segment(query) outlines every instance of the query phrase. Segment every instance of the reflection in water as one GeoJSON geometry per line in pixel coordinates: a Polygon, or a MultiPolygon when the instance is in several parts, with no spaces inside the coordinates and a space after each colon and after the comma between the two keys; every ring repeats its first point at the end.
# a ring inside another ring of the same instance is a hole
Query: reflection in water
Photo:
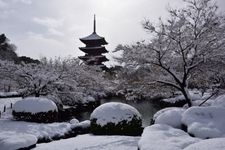
{"type": "MultiPolygon", "coordinates": [[[[154,104],[153,104],[149,101],[128,101],[122,100],[118,98],[112,98],[110,99],[105,99],[101,100],[101,104],[103,104],[109,102],[120,102],[128,104],[136,108],[142,115],[143,125],[144,127],[150,125],[151,118],[153,117],[154,113],[158,111],[160,108],[160,107],[154,104]]],[[[92,112],[93,111],[89,111],[87,112],[83,112],[77,115],[76,118],[81,121],[88,120],[90,119],[90,115],[92,112]]]]}

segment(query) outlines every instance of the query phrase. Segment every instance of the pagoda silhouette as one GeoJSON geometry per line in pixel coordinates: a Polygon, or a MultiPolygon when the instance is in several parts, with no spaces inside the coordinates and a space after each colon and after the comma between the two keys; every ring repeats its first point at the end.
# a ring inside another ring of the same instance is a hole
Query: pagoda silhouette
{"type": "Polygon", "coordinates": [[[86,54],[83,56],[79,56],[78,58],[80,59],[88,65],[95,65],[101,67],[102,69],[106,69],[106,66],[102,63],[108,61],[108,59],[103,55],[101,54],[108,53],[104,45],[108,44],[105,39],[104,37],[99,36],[96,32],[96,23],[95,14],[94,16],[94,30],[92,34],[86,37],[82,38],[80,38],[80,41],[84,43],[87,46],[83,47],[80,47],[78,48],[86,54]]]}

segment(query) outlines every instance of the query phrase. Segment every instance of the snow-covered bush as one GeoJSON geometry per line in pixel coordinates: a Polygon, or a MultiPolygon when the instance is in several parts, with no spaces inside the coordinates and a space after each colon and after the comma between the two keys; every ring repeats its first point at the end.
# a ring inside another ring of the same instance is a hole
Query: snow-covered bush
{"type": "Polygon", "coordinates": [[[172,126],[172,127],[181,129],[182,125],[181,121],[182,115],[182,113],[186,110],[182,108],[170,107],[168,108],[166,108],[159,111],[155,114],[154,114],[153,118],[153,122],[156,124],[166,124],[172,126]]]}
{"type": "Polygon", "coordinates": [[[0,149],[3,150],[9,150],[26,149],[30,149],[36,146],[37,140],[37,138],[33,135],[29,134],[19,133],[20,134],[13,132],[3,132],[1,133],[0,134],[0,149]]]}
{"type": "Polygon", "coordinates": [[[189,145],[199,141],[199,139],[191,137],[185,132],[179,129],[175,129],[167,125],[160,124],[156,124],[156,125],[149,126],[145,128],[140,140],[138,144],[139,149],[142,150],[181,150],[188,146],[189,145]]]}
{"type": "Polygon", "coordinates": [[[22,101],[18,101],[13,105],[13,109],[12,113],[14,118],[18,120],[22,120],[36,122],[45,122],[43,123],[53,122],[58,120],[58,109],[56,105],[52,100],[42,97],[36,98],[38,97],[28,97],[21,100],[22,101]]]}
{"type": "Polygon", "coordinates": [[[210,138],[222,137],[225,136],[225,112],[225,108],[217,106],[213,106],[209,107],[192,107],[186,110],[182,115],[182,121],[183,125],[187,127],[187,132],[192,135],[196,137],[203,138],[203,139],[210,138]]]}
{"type": "Polygon", "coordinates": [[[129,105],[123,103],[113,102],[109,102],[111,103],[106,103],[96,108],[92,113],[90,118],[91,122],[91,132],[95,134],[99,134],[114,135],[118,134],[119,135],[138,135],[141,133],[142,127],[142,123],[141,114],[133,107],[129,105]]]}

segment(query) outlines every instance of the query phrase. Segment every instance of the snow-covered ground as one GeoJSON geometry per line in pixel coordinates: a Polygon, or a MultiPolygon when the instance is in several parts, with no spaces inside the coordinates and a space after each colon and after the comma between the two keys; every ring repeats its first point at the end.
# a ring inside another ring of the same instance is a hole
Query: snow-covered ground
{"type": "MultiPolygon", "coordinates": [[[[156,124],[145,128],[142,137],[122,136],[95,136],[90,134],[80,135],[76,137],[68,139],[64,139],[47,143],[37,144],[35,150],[86,150],[84,149],[93,150],[137,150],[138,146],[142,150],[210,150],[208,149],[223,150],[225,149],[225,128],[224,130],[225,122],[225,109],[223,104],[225,103],[225,96],[220,96],[209,104],[215,106],[193,107],[187,109],[179,108],[167,108],[158,112],[153,116],[156,124]],[[177,128],[183,127],[182,125],[187,126],[187,132],[177,128]],[[187,133],[190,133],[196,137],[192,137],[187,133]],[[206,139],[211,138],[213,139],[206,139]]],[[[14,98],[12,99],[0,99],[0,106],[7,105],[7,110],[0,119],[0,150],[9,150],[17,148],[17,146],[29,146],[35,143],[36,139],[46,137],[51,138],[55,136],[60,136],[70,131],[77,125],[90,125],[90,121],[86,121],[82,123],[75,119],[71,120],[71,122],[45,124],[16,121],[12,120],[10,105],[11,101],[13,104],[21,98],[14,98]],[[23,135],[25,139],[20,138],[23,135]]],[[[103,115],[101,112],[99,115],[103,115]]]]}
{"type": "Polygon", "coordinates": [[[10,108],[11,106],[11,102],[12,104],[16,103],[16,102],[21,100],[23,98],[19,97],[17,98],[0,98],[0,110],[2,113],[5,105],[7,107],[5,108],[10,108]]]}
{"type": "Polygon", "coordinates": [[[42,144],[37,144],[37,147],[33,149],[35,150],[116,150],[137,150],[137,144],[140,138],[141,137],[123,136],[95,136],[88,134],[84,134],[86,135],[80,135],[76,137],[68,139],[56,141],[50,143],[42,144]]]}

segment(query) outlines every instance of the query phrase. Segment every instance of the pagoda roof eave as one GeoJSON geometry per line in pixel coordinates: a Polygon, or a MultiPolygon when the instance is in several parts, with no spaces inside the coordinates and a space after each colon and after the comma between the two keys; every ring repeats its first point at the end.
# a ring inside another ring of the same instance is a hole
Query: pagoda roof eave
{"type": "Polygon", "coordinates": [[[86,44],[88,44],[88,42],[95,41],[97,42],[98,41],[103,44],[103,45],[108,44],[105,39],[105,38],[98,35],[97,33],[93,32],[92,34],[86,37],[82,38],[80,38],[80,42],[81,41],[86,44]]]}

